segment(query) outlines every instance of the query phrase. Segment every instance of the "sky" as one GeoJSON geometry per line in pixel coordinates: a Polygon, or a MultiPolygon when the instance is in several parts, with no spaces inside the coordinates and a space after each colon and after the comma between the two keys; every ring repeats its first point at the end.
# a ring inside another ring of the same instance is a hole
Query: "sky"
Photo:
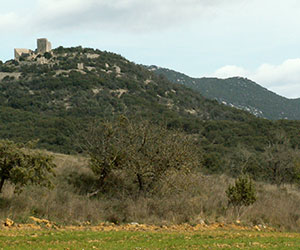
{"type": "Polygon", "coordinates": [[[23,48],[36,49],[36,38],[48,38],[54,48],[60,46],[69,47],[78,45],[117,53],[138,64],[155,65],[172,69],[193,77],[215,77],[224,78],[236,76],[245,77],[278,94],[290,98],[300,98],[300,0],[159,0],[11,0],[1,2],[0,15],[0,60],[5,61],[13,58],[13,48],[23,48]]]}

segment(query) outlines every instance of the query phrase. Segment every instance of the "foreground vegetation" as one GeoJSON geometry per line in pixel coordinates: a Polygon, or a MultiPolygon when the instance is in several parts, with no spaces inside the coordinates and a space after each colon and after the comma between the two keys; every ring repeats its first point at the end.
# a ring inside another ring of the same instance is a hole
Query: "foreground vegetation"
{"type": "Polygon", "coordinates": [[[0,233],[0,248],[3,249],[94,249],[298,249],[300,246],[300,234],[272,232],[262,232],[243,230],[230,230],[222,229],[198,231],[194,232],[176,231],[161,230],[157,232],[151,231],[142,232],[142,231],[135,232],[131,231],[110,231],[106,232],[88,229],[66,230],[2,230],[0,233]]]}
{"type": "Polygon", "coordinates": [[[254,204],[239,210],[241,217],[237,218],[233,207],[228,205],[228,199],[225,191],[235,180],[223,175],[204,175],[200,172],[192,172],[184,174],[180,172],[169,175],[167,181],[163,178],[157,181],[152,192],[138,192],[138,183],[127,178],[126,172],[116,172],[106,179],[106,184],[100,192],[94,194],[95,188],[98,178],[88,166],[88,158],[56,154],[54,160],[57,165],[56,176],[52,181],[55,187],[51,190],[38,186],[25,186],[22,193],[18,194],[13,193],[15,186],[7,182],[0,197],[0,220],[5,221],[7,217],[18,223],[32,223],[30,216],[50,220],[58,226],[63,225],[84,225],[88,223],[96,225],[102,222],[108,222],[116,224],[130,223],[134,222],[146,224],[167,225],[187,223],[191,225],[203,224],[208,225],[216,222],[225,224],[234,222],[238,219],[243,225],[265,227],[274,227],[281,230],[300,231],[300,194],[297,186],[287,185],[280,186],[256,182],[257,199],[254,204]]]}
{"type": "Polygon", "coordinates": [[[10,218],[18,223],[27,223],[31,216],[52,221],[60,225],[82,225],[87,222],[93,225],[107,221],[117,225],[131,222],[147,224],[164,225],[187,223],[191,225],[201,224],[208,225],[215,222],[226,223],[241,222],[249,226],[272,227],[285,230],[300,231],[300,197],[298,177],[299,165],[296,149],[292,151],[287,150],[285,139],[267,148],[263,154],[265,158],[262,165],[245,149],[236,157],[241,157],[243,164],[240,169],[245,174],[233,179],[229,174],[213,173],[207,171],[207,155],[198,144],[197,136],[146,121],[131,120],[123,115],[117,119],[95,124],[82,136],[82,149],[85,154],[77,156],[54,154],[54,159],[49,152],[41,153],[24,148],[24,144],[16,144],[6,141],[1,141],[1,159],[0,170],[5,179],[0,198],[0,219],[10,218]],[[251,180],[251,173],[255,173],[256,181],[251,180]],[[23,190],[20,194],[14,192],[23,190]]]}

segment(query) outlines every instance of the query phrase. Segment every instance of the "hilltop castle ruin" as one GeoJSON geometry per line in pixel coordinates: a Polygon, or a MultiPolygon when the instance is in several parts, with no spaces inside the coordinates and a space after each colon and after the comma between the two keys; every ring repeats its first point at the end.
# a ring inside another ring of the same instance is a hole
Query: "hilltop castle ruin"
{"type": "Polygon", "coordinates": [[[21,57],[34,58],[38,55],[43,54],[47,52],[51,52],[51,43],[45,38],[39,38],[41,39],[37,39],[37,49],[34,51],[33,51],[29,49],[19,48],[15,48],[14,51],[14,56],[15,60],[20,60],[21,57]]]}
{"type": "Polygon", "coordinates": [[[42,39],[37,39],[37,52],[41,54],[45,53],[46,52],[50,52],[51,50],[51,43],[45,38],[40,38],[42,39]]]}

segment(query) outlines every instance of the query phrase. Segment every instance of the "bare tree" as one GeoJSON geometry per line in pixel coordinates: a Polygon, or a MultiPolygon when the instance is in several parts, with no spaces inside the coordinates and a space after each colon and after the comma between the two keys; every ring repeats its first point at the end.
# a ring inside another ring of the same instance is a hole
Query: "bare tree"
{"type": "Polygon", "coordinates": [[[90,166],[93,171],[99,178],[99,187],[103,186],[106,177],[114,170],[122,170],[135,179],[140,192],[146,192],[152,189],[155,183],[165,177],[171,171],[187,171],[199,165],[199,153],[192,137],[181,132],[173,130],[169,130],[164,126],[154,124],[148,121],[133,121],[123,116],[117,120],[112,122],[105,122],[93,127],[89,134],[87,142],[87,148],[90,158],[90,166]]]}
{"type": "Polygon", "coordinates": [[[278,133],[273,143],[271,143],[267,146],[263,155],[263,163],[261,167],[266,171],[265,175],[271,182],[280,186],[281,184],[289,182],[289,183],[294,182],[298,179],[300,174],[300,170],[297,163],[299,160],[298,152],[290,147],[290,143],[284,133],[278,133]]]}

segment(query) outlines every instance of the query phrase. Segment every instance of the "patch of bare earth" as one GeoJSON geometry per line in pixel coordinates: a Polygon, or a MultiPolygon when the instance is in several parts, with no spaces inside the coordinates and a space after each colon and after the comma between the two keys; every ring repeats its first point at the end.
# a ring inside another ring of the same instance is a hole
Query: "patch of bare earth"
{"type": "Polygon", "coordinates": [[[3,222],[1,228],[4,229],[17,229],[15,230],[24,229],[40,229],[44,228],[62,230],[79,231],[83,230],[100,231],[143,231],[152,232],[156,231],[161,232],[195,232],[200,231],[223,230],[250,231],[257,231],[272,232],[276,230],[274,228],[268,227],[269,228],[257,226],[252,227],[244,226],[237,224],[232,224],[216,223],[208,225],[204,223],[199,224],[195,225],[184,224],[178,225],[165,225],[161,226],[141,224],[133,222],[133,223],[118,225],[112,223],[104,222],[97,225],[93,226],[88,222],[82,224],[78,226],[57,226],[55,223],[45,219],[40,219],[32,216],[28,218],[33,222],[29,224],[18,224],[8,218],[3,222]]]}

